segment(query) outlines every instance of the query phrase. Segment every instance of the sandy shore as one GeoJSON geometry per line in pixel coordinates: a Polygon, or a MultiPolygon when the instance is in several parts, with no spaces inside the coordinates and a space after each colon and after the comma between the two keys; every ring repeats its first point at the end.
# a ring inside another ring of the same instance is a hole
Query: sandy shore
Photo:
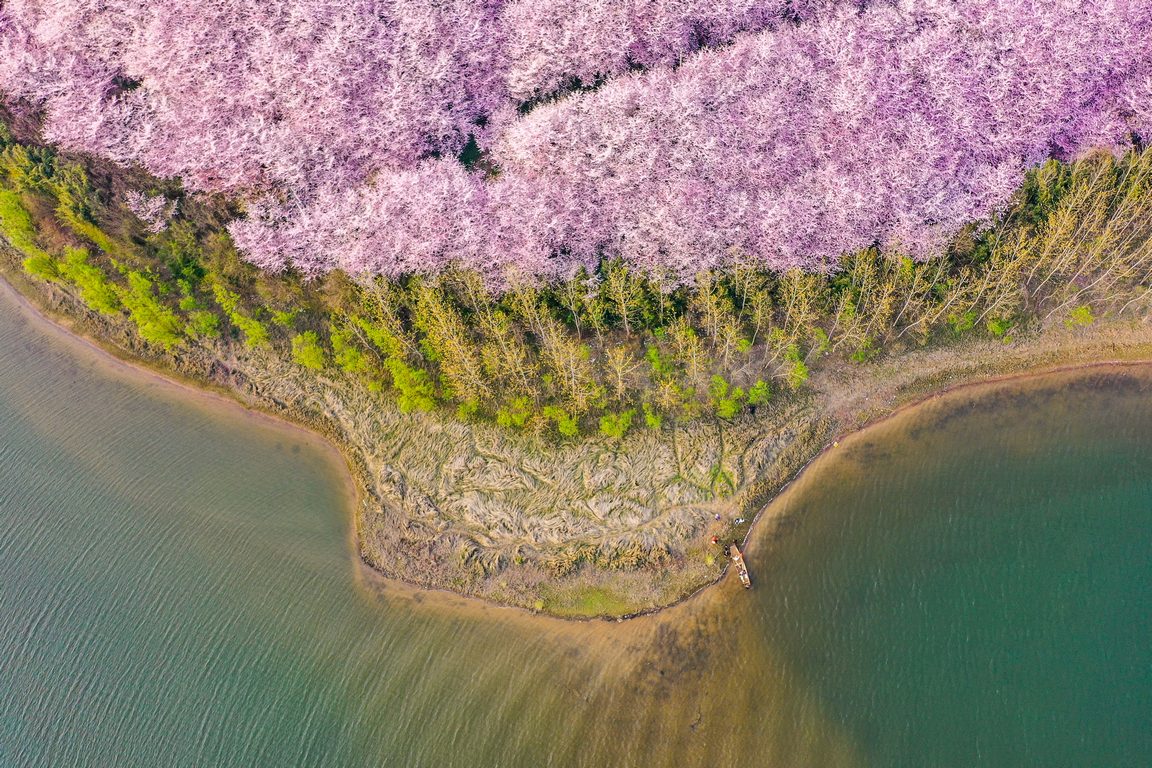
{"type": "Polygon", "coordinates": [[[463,425],[423,415],[402,416],[383,399],[340,377],[312,375],[272,355],[223,346],[162,353],[142,347],[127,324],[89,314],[64,292],[29,280],[6,258],[2,270],[11,298],[88,344],[110,362],[169,380],[194,396],[260,413],[318,433],[343,456],[349,469],[356,552],[382,578],[570,618],[634,616],[677,604],[724,577],[726,561],[710,537],[744,541],[754,553],[775,525],[769,501],[836,440],[923,401],[967,385],[1083,366],[1152,360],[1152,325],[1136,320],[1101,321],[1087,328],[1052,327],[1012,342],[972,339],[932,348],[902,351],[863,365],[834,360],[814,361],[808,390],[729,424],[700,423],[688,429],[634,432],[620,446],[589,440],[576,445],[556,445],[479,425],[463,425]],[[719,466],[732,487],[719,490],[706,480],[719,466]]]}

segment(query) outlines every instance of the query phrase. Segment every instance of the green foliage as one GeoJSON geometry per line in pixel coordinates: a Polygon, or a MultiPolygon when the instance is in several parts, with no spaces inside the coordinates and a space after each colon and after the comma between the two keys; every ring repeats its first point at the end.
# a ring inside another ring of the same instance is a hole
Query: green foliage
{"type": "Polygon", "coordinates": [[[768,383],[759,379],[749,388],[747,395],[747,402],[749,406],[757,407],[765,405],[769,402],[771,395],[770,387],[768,383]]]}
{"type": "Polygon", "coordinates": [[[1082,305],[1071,310],[1065,324],[1070,328],[1081,327],[1085,327],[1093,324],[1096,319],[1089,305],[1082,305]]]}
{"type": "Polygon", "coordinates": [[[122,307],[120,294],[101,269],[89,263],[89,252],[85,249],[69,247],[59,265],[59,271],[62,277],[76,288],[82,301],[90,308],[98,312],[109,315],[118,314],[122,307]]]}
{"type": "Polygon", "coordinates": [[[599,420],[599,429],[601,434],[609,438],[618,440],[622,438],[629,429],[631,425],[635,410],[630,409],[618,414],[608,413],[602,416],[599,420]]]}
{"type": "Polygon", "coordinates": [[[957,336],[972,329],[975,325],[978,314],[974,309],[967,312],[950,314],[947,319],[948,325],[957,336]]]}
{"type": "Polygon", "coordinates": [[[306,368],[318,371],[323,370],[327,364],[327,356],[324,349],[319,340],[318,334],[314,331],[307,331],[293,337],[291,341],[292,355],[294,362],[306,368]]]}
{"type": "Polygon", "coordinates": [[[333,359],[337,366],[347,373],[355,375],[368,373],[371,369],[370,362],[365,354],[356,343],[353,330],[333,324],[329,328],[329,335],[333,353],[333,359]]]}
{"type": "Polygon", "coordinates": [[[1034,225],[1042,223],[1050,216],[1072,188],[1073,176],[1070,166],[1055,160],[1049,160],[1028,172],[1020,195],[1022,203],[1015,215],[1034,225]]]}
{"type": "Polygon", "coordinates": [[[240,330],[244,337],[245,344],[250,348],[267,347],[270,343],[270,338],[266,326],[259,321],[247,315],[240,313],[234,313],[229,316],[230,321],[240,330]]]}
{"type": "MultiPolygon", "coordinates": [[[[56,214],[59,220],[78,235],[89,240],[103,252],[111,253],[114,247],[112,238],[95,223],[92,212],[97,197],[89,182],[87,174],[81,166],[68,162],[58,162],[54,151],[48,148],[25,147],[17,144],[9,144],[0,154],[0,171],[10,184],[5,192],[19,194],[20,192],[51,196],[56,202],[56,214]]],[[[8,207],[0,201],[0,208],[8,207]]]]}
{"type": "Polygon", "coordinates": [[[243,333],[245,344],[252,349],[268,346],[271,341],[267,329],[264,324],[240,310],[240,297],[217,283],[212,287],[217,302],[225,312],[233,325],[243,333]]]}
{"type": "Polygon", "coordinates": [[[172,222],[161,234],[151,236],[156,245],[156,254],[169,270],[177,283],[189,288],[200,283],[205,276],[204,255],[197,238],[194,226],[188,221],[179,220],[172,222]]]}
{"type": "Polygon", "coordinates": [[[796,389],[802,386],[808,381],[809,375],[809,369],[801,355],[798,347],[792,345],[787,352],[785,358],[787,364],[786,371],[786,378],[787,382],[791,388],[796,389]]]}
{"type": "Polygon", "coordinates": [[[526,397],[516,397],[498,409],[496,415],[497,424],[506,428],[522,429],[527,423],[532,413],[532,402],[526,397]]]}
{"type": "Polygon", "coordinates": [[[413,368],[395,358],[388,360],[387,367],[392,379],[393,387],[397,395],[397,404],[401,411],[406,413],[414,411],[431,412],[435,407],[436,401],[433,387],[425,371],[413,368]]]}
{"type": "Polygon", "coordinates": [[[662,354],[659,348],[653,345],[649,345],[646,349],[646,358],[649,363],[650,369],[653,377],[657,379],[668,377],[673,374],[674,370],[670,361],[666,356],[662,354]]]}
{"type": "Polygon", "coordinates": [[[986,326],[988,330],[994,337],[1005,340],[1009,340],[1008,333],[1014,326],[1014,322],[1010,319],[1004,318],[992,317],[987,320],[986,326]]]}
{"type": "Polygon", "coordinates": [[[656,430],[660,430],[663,425],[663,418],[649,402],[644,402],[642,408],[646,425],[649,429],[656,430]]]}
{"type": "Polygon", "coordinates": [[[764,272],[742,262],[685,283],[609,260],[556,284],[513,284],[505,293],[492,293],[479,274],[456,269],[438,276],[355,282],[338,272],[308,282],[292,272],[272,276],[242,261],[221,226],[225,212],[192,198],[163,233],[146,235],[118,201],[128,177],[117,179],[116,194],[94,189],[85,168],[46,149],[13,143],[0,125],[0,231],[18,253],[28,274],[70,287],[87,306],[113,316],[126,309],[144,339],[169,348],[185,339],[238,338],[317,371],[330,363],[375,391],[389,383],[401,409],[428,411],[442,404],[462,420],[489,420],[513,429],[553,430],[566,439],[589,429],[619,439],[639,412],[649,429],[662,429],[668,417],[680,423],[702,416],[732,420],[744,409],[762,407],[810,380],[809,361],[870,360],[894,343],[901,347],[980,328],[998,339],[1055,318],[1072,328],[1093,324],[1099,313],[1149,309],[1146,290],[1152,278],[1152,152],[1092,155],[1072,165],[1052,161],[1032,171],[1009,208],[993,221],[973,225],[957,236],[945,258],[921,261],[871,248],[845,255],[832,273],[764,272]],[[84,240],[96,248],[67,248],[84,240]]]}
{"type": "Polygon", "coordinates": [[[290,329],[294,326],[296,318],[300,311],[298,308],[293,310],[280,310],[272,313],[272,322],[279,326],[290,329]]]}
{"type": "Polygon", "coordinates": [[[579,435],[579,425],[576,419],[572,416],[564,409],[558,406],[552,405],[544,407],[542,411],[543,416],[549,421],[555,424],[558,433],[564,437],[573,438],[579,435]]]}
{"type": "Polygon", "coordinates": [[[49,184],[51,191],[58,203],[56,212],[59,217],[72,231],[90,241],[105,253],[112,254],[117,250],[112,237],[95,223],[92,210],[95,194],[91,187],[86,173],[80,166],[73,164],[58,164],[49,184]]]}
{"type": "Polygon", "coordinates": [[[862,363],[866,362],[876,356],[878,351],[871,339],[865,339],[849,357],[853,362],[862,363]]]}
{"type": "Polygon", "coordinates": [[[479,414],[480,406],[478,402],[474,400],[467,400],[462,402],[457,406],[456,413],[457,418],[462,421],[467,422],[473,421],[479,414]]]}
{"type": "Polygon", "coordinates": [[[10,189],[0,189],[0,227],[6,240],[18,251],[28,259],[37,259],[42,265],[43,259],[52,258],[37,245],[36,228],[29,213],[23,204],[20,194],[10,189]]]}
{"type": "Polygon", "coordinates": [[[51,149],[27,147],[17,144],[8,144],[0,154],[0,172],[5,176],[12,187],[19,192],[49,192],[55,156],[51,149]]]}
{"type": "Polygon", "coordinates": [[[199,339],[207,339],[218,338],[220,334],[220,319],[215,313],[205,310],[194,310],[188,314],[188,322],[185,332],[189,337],[199,339]]]}
{"type": "Polygon", "coordinates": [[[60,276],[59,267],[54,258],[36,244],[36,228],[29,213],[24,206],[19,193],[10,189],[0,189],[0,229],[8,242],[24,256],[23,267],[30,275],[49,282],[57,281],[60,276]]]}
{"type": "Polygon", "coordinates": [[[385,326],[373,323],[363,317],[355,317],[352,322],[363,331],[373,346],[390,358],[401,358],[405,355],[403,345],[398,337],[385,326]]]}
{"type": "Polygon", "coordinates": [[[709,387],[709,394],[712,406],[717,416],[722,419],[729,420],[739,413],[745,398],[745,392],[740,387],[733,387],[721,376],[717,374],[712,376],[709,387]]]}
{"type": "Polygon", "coordinates": [[[60,277],[59,266],[54,258],[46,254],[27,257],[23,260],[22,265],[26,272],[31,275],[47,282],[56,282],[60,277]]]}
{"type": "Polygon", "coordinates": [[[183,335],[183,324],[173,311],[161,303],[156,297],[153,284],[147,275],[135,270],[126,270],[127,286],[113,286],[116,294],[136,325],[141,337],[150,342],[169,349],[182,341],[183,335]]]}
{"type": "Polygon", "coordinates": [[[733,494],[736,488],[735,483],[731,475],[719,463],[712,466],[709,473],[709,482],[713,495],[717,497],[724,497],[733,494]]]}

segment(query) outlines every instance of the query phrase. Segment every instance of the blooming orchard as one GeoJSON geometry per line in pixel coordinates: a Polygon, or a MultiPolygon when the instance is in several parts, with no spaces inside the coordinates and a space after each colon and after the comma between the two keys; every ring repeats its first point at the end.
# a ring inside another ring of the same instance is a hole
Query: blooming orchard
{"type": "Polygon", "coordinates": [[[986,216],[1007,200],[1027,167],[1043,159],[1152,137],[1152,0],[897,0],[893,2],[722,0],[560,2],[556,0],[390,0],[7,0],[0,9],[0,91],[44,107],[47,140],[182,179],[190,189],[233,193],[246,200],[247,217],[232,223],[233,238],[249,259],[264,268],[389,274],[434,271],[456,261],[492,274],[558,275],[615,255],[673,279],[739,258],[776,266],[822,267],[842,252],[878,242],[928,257],[963,223],[986,216]]]}

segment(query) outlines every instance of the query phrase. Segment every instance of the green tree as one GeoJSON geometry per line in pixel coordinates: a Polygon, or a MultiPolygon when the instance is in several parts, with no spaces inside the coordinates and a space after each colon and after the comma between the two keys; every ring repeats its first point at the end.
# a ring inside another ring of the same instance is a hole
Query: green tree
{"type": "Polygon", "coordinates": [[[602,416],[599,421],[599,426],[601,434],[607,437],[618,440],[621,439],[628,430],[630,428],[635,411],[631,409],[618,414],[609,413],[602,416]]]}
{"type": "Polygon", "coordinates": [[[1069,314],[1066,324],[1069,328],[1080,327],[1085,327],[1093,324],[1096,319],[1089,305],[1082,305],[1073,309],[1069,314]]]}
{"type": "Polygon", "coordinates": [[[640,314],[642,306],[643,290],[640,280],[632,274],[622,260],[616,259],[607,263],[604,268],[604,280],[600,288],[617,319],[623,324],[625,334],[631,334],[631,319],[640,314]]]}
{"type": "Polygon", "coordinates": [[[185,331],[188,336],[200,339],[215,338],[219,336],[219,318],[215,313],[205,310],[195,310],[188,314],[188,323],[185,331]]]}
{"type": "Polygon", "coordinates": [[[659,413],[654,406],[649,403],[645,402],[642,407],[646,426],[650,429],[655,430],[660,430],[663,425],[663,418],[659,413]]]}
{"type": "Polygon", "coordinates": [[[92,309],[103,314],[112,315],[118,314],[122,307],[120,295],[101,269],[89,263],[89,252],[84,248],[68,248],[59,266],[61,276],[76,287],[82,301],[92,309]]]}
{"type": "Polygon", "coordinates": [[[60,278],[59,266],[55,259],[47,254],[26,257],[22,263],[23,267],[27,273],[47,282],[57,282],[60,278]]]}
{"type": "Polygon", "coordinates": [[[523,396],[514,398],[509,402],[499,407],[496,416],[497,424],[503,427],[521,429],[526,425],[532,414],[532,405],[529,399],[523,396]]]}
{"type": "Polygon", "coordinates": [[[150,342],[169,349],[182,341],[183,337],[184,324],[174,312],[157,299],[154,283],[147,275],[136,270],[126,270],[127,286],[113,286],[119,300],[128,311],[142,338],[150,342]]]}
{"type": "Polygon", "coordinates": [[[327,362],[327,355],[315,331],[306,331],[293,337],[291,341],[293,360],[298,364],[309,369],[319,371],[325,369],[327,362]]]}
{"type": "Polygon", "coordinates": [[[542,413],[545,418],[555,424],[557,430],[560,435],[564,437],[573,438],[579,436],[579,426],[577,420],[573,417],[564,409],[558,406],[552,405],[544,406],[542,413]]]}
{"type": "Polygon", "coordinates": [[[333,352],[333,359],[336,365],[347,373],[355,375],[368,373],[371,367],[368,358],[357,344],[354,329],[344,324],[331,323],[329,327],[329,336],[333,352]]]}
{"type": "Polygon", "coordinates": [[[397,404],[402,412],[407,413],[414,411],[430,412],[434,409],[436,402],[433,384],[429,381],[427,372],[410,367],[398,359],[392,358],[387,362],[387,366],[397,398],[397,404]]]}
{"type": "Polygon", "coordinates": [[[709,387],[709,395],[712,407],[717,416],[722,419],[729,420],[735,417],[741,409],[746,394],[740,387],[733,387],[721,376],[717,374],[712,376],[709,387]]]}
{"type": "Polygon", "coordinates": [[[758,380],[748,389],[747,396],[747,401],[750,406],[757,407],[765,405],[769,402],[771,394],[769,384],[762,380],[758,380]]]}
{"type": "Polygon", "coordinates": [[[267,346],[270,342],[270,337],[264,324],[240,310],[240,296],[228,290],[218,283],[213,283],[213,290],[215,299],[228,316],[230,321],[243,334],[245,345],[252,349],[267,346]]]}
{"type": "Polygon", "coordinates": [[[52,257],[37,245],[37,229],[18,192],[10,189],[0,189],[0,227],[6,240],[27,259],[36,260],[43,268],[45,259],[51,261],[52,257]]]}
{"type": "Polygon", "coordinates": [[[800,354],[799,348],[794,345],[789,349],[786,358],[786,378],[790,387],[797,389],[808,381],[809,375],[809,369],[800,354]]]}

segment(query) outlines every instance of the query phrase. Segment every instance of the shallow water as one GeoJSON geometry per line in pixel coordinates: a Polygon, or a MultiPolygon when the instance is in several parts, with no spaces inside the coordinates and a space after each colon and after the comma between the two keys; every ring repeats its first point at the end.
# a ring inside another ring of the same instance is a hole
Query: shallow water
{"type": "Polygon", "coordinates": [[[1029,383],[967,390],[898,418],[838,446],[777,502],[781,518],[749,550],[756,588],[748,594],[731,581],[657,617],[618,623],[567,623],[375,582],[357,567],[350,547],[345,480],[336,457],[305,435],[113,365],[27,314],[0,290],[0,766],[498,766],[719,765],[856,766],[1147,765],[1152,757],[1152,376],[1136,369],[1050,377],[1029,383]]]}

